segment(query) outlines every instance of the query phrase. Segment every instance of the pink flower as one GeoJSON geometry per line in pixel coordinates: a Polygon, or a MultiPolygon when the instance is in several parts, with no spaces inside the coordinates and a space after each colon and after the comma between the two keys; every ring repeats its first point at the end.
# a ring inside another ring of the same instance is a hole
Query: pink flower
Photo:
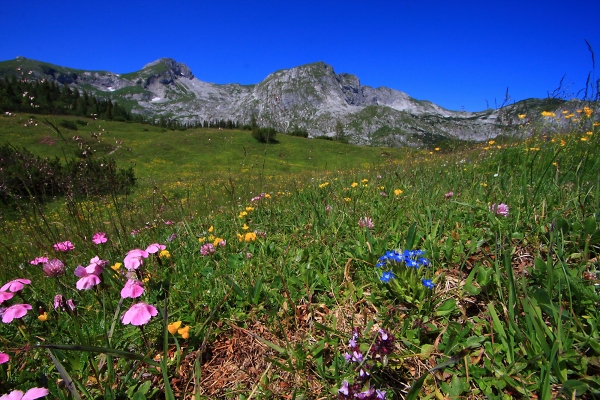
{"type": "Polygon", "coordinates": [[[64,298],[61,294],[57,294],[54,298],[54,308],[55,310],[61,308],[65,307],[64,306],[65,299],[64,298]]]}
{"type": "Polygon", "coordinates": [[[31,400],[40,398],[49,395],[49,390],[45,388],[31,388],[25,393],[19,390],[14,390],[9,394],[5,394],[0,396],[0,400],[31,400]]]}
{"type": "Polygon", "coordinates": [[[63,275],[65,271],[65,266],[63,262],[57,259],[51,259],[43,264],[42,268],[45,274],[49,277],[57,277],[63,275]]]}
{"type": "MultiPolygon", "coordinates": [[[[91,265],[85,268],[79,265],[75,270],[74,274],[82,279],[77,280],[76,287],[79,290],[87,290],[99,284],[101,281],[99,277],[96,273],[98,270],[96,265],[91,265]]],[[[103,271],[100,269],[99,274],[103,271]]]]}
{"type": "Polygon", "coordinates": [[[108,262],[104,260],[100,260],[98,256],[95,257],[91,259],[90,258],[90,263],[86,269],[88,273],[92,273],[99,276],[102,274],[104,268],[108,263],[108,262]]]}
{"type": "Polygon", "coordinates": [[[214,245],[212,243],[208,243],[203,245],[202,244],[200,251],[201,255],[205,256],[213,254],[215,251],[214,245]]]}
{"type": "Polygon", "coordinates": [[[360,219],[359,218],[358,224],[360,228],[364,228],[371,229],[374,227],[374,224],[371,218],[369,217],[364,217],[360,219]]]}
{"type": "Polygon", "coordinates": [[[147,253],[152,254],[153,254],[166,249],[166,246],[158,243],[154,243],[154,244],[149,245],[146,250],[147,253]]]}
{"type": "Polygon", "coordinates": [[[11,299],[14,295],[14,293],[2,291],[0,291],[0,304],[1,304],[5,301],[11,299]]]}
{"type": "Polygon", "coordinates": [[[124,287],[121,291],[121,298],[135,298],[139,297],[144,293],[144,289],[141,282],[133,279],[128,279],[124,287]]]}
{"type": "Polygon", "coordinates": [[[63,252],[67,252],[74,249],[74,248],[73,244],[69,241],[63,241],[65,242],[60,242],[53,245],[54,249],[57,251],[63,252]]]}
{"type": "Polygon", "coordinates": [[[35,265],[42,264],[48,261],[48,258],[46,257],[36,257],[34,260],[30,261],[31,266],[32,265],[35,265]]]}
{"type": "Polygon", "coordinates": [[[145,303],[140,302],[133,305],[130,308],[122,317],[122,324],[131,324],[136,326],[140,326],[148,323],[152,316],[156,316],[158,313],[157,309],[153,306],[145,303]]]}
{"type": "Polygon", "coordinates": [[[143,263],[142,258],[148,258],[149,254],[147,251],[139,249],[134,249],[129,251],[126,256],[124,260],[124,264],[125,268],[131,271],[137,269],[144,264],[143,263]]]}
{"type": "Polygon", "coordinates": [[[32,306],[28,304],[14,304],[6,309],[2,317],[2,323],[10,323],[13,319],[20,318],[26,315],[27,311],[32,309],[32,306]]]}
{"type": "Polygon", "coordinates": [[[450,191],[444,195],[446,199],[448,199],[454,196],[454,192],[452,191],[450,191]]]}
{"type": "Polygon", "coordinates": [[[32,282],[31,281],[27,279],[20,278],[9,282],[0,288],[0,291],[4,291],[17,292],[23,289],[25,284],[29,284],[32,282]]]}
{"type": "Polygon", "coordinates": [[[509,215],[509,207],[505,203],[501,203],[497,205],[494,202],[494,204],[490,206],[489,211],[498,215],[500,215],[506,217],[509,215]]]}
{"type": "Polygon", "coordinates": [[[2,352],[0,352],[0,364],[3,364],[8,362],[10,358],[8,355],[2,352]]]}
{"type": "Polygon", "coordinates": [[[106,233],[104,232],[98,232],[93,235],[92,242],[97,245],[107,242],[106,233]]]}

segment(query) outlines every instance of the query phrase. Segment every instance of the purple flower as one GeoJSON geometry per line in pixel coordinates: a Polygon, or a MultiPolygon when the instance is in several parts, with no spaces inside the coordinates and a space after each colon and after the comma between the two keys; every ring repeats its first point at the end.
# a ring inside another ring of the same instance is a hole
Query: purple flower
{"type": "Polygon", "coordinates": [[[134,249],[129,251],[126,256],[124,260],[124,264],[125,268],[131,271],[137,269],[144,264],[143,263],[142,258],[148,258],[149,254],[147,251],[139,249],[134,249]]]}
{"type": "Polygon", "coordinates": [[[54,309],[56,310],[60,308],[63,308],[64,306],[65,299],[64,298],[61,294],[56,294],[58,295],[55,295],[53,303],[54,305],[54,309]]]}
{"type": "Polygon", "coordinates": [[[205,256],[210,255],[212,255],[215,251],[214,245],[211,243],[207,243],[203,245],[202,244],[200,251],[201,255],[205,256]]]}
{"type": "Polygon", "coordinates": [[[140,326],[148,323],[152,316],[156,316],[158,313],[157,309],[153,306],[142,302],[132,305],[130,308],[122,317],[122,324],[131,324],[136,326],[140,326]]]}
{"type": "Polygon", "coordinates": [[[5,301],[10,299],[15,295],[12,292],[0,291],[0,304],[1,304],[5,301]]]}
{"type": "Polygon", "coordinates": [[[505,203],[501,203],[497,205],[495,203],[489,207],[490,212],[497,214],[495,215],[500,215],[506,217],[509,215],[509,207],[505,203]]]}
{"type": "Polygon", "coordinates": [[[104,232],[98,232],[93,235],[92,242],[97,245],[107,242],[108,238],[107,240],[106,233],[104,232]]]}
{"type": "Polygon", "coordinates": [[[65,272],[65,266],[63,262],[57,259],[51,259],[44,263],[42,267],[44,273],[49,277],[57,277],[63,275],[65,272]]]}
{"type": "Polygon", "coordinates": [[[87,290],[101,283],[101,281],[97,273],[102,273],[102,269],[98,270],[98,267],[95,263],[85,268],[79,265],[75,270],[74,274],[82,279],[77,280],[76,287],[79,290],[87,290]]]}
{"type": "Polygon", "coordinates": [[[365,228],[370,229],[374,228],[374,224],[371,218],[366,216],[360,219],[359,218],[358,224],[360,228],[365,228]]]}
{"type": "Polygon", "coordinates": [[[454,192],[452,191],[450,191],[444,195],[446,199],[452,198],[454,196],[454,192]]]}
{"type": "Polygon", "coordinates": [[[146,252],[150,254],[153,254],[166,249],[166,246],[158,243],[155,243],[150,245],[146,248],[146,252]]]}
{"type": "Polygon", "coordinates": [[[25,284],[30,284],[31,282],[30,280],[22,278],[18,278],[7,283],[0,288],[0,291],[5,291],[16,292],[21,291],[24,287],[25,284]]]}
{"type": "Polygon", "coordinates": [[[26,315],[27,311],[32,309],[32,306],[28,304],[14,304],[5,310],[2,316],[2,323],[10,323],[13,319],[17,319],[22,317],[26,315]]]}
{"type": "Polygon", "coordinates": [[[62,252],[66,252],[70,251],[74,249],[74,245],[69,241],[63,241],[65,242],[60,242],[53,245],[53,247],[55,250],[56,251],[62,252]]]}
{"type": "Polygon", "coordinates": [[[342,385],[338,391],[338,393],[339,393],[345,396],[349,396],[350,391],[349,384],[347,380],[342,381],[342,385]]]}
{"type": "Polygon", "coordinates": [[[42,264],[48,261],[48,257],[37,257],[33,260],[29,262],[31,263],[29,264],[34,265],[42,264]]]}
{"type": "Polygon", "coordinates": [[[144,293],[144,289],[141,282],[129,278],[124,287],[121,291],[121,298],[135,298],[139,297],[144,293]]]}

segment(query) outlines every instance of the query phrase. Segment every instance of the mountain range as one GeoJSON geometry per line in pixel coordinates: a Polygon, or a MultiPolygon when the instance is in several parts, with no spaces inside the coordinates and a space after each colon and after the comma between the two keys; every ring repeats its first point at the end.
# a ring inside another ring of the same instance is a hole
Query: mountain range
{"type": "MultiPolygon", "coordinates": [[[[374,88],[362,85],[358,77],[347,73],[336,73],[332,67],[322,61],[273,72],[258,84],[251,85],[207,83],[196,78],[188,66],[169,58],[163,58],[147,64],[137,72],[121,74],[104,71],[90,71],[73,69],[21,57],[0,63],[0,77],[16,75],[29,80],[48,80],[80,89],[101,98],[110,98],[134,113],[157,117],[174,118],[184,122],[230,120],[248,124],[253,115],[260,126],[272,126],[282,133],[297,127],[307,130],[311,136],[333,136],[336,127],[341,123],[345,133],[351,142],[359,144],[389,146],[430,144],[445,139],[455,139],[481,141],[511,132],[524,121],[519,120],[517,114],[539,115],[541,111],[554,111],[568,102],[555,99],[529,99],[500,108],[476,112],[453,111],[445,109],[431,102],[415,99],[403,92],[385,87],[374,88]]],[[[570,108],[578,107],[574,102],[570,108]]]]}

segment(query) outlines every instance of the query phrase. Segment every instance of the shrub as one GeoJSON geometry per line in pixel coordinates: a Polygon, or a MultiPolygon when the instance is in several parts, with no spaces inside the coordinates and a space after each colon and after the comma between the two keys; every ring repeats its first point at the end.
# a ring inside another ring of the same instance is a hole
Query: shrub
{"type": "Polygon", "coordinates": [[[288,134],[291,136],[295,136],[299,137],[308,138],[309,135],[307,130],[302,128],[294,127],[288,134]]]}
{"type": "Polygon", "coordinates": [[[265,128],[254,127],[252,130],[252,136],[258,141],[262,143],[276,143],[275,137],[276,135],[276,130],[273,128],[269,128],[263,127],[265,128]]]}
{"type": "Polygon", "coordinates": [[[72,130],[78,130],[78,128],[75,122],[67,120],[63,120],[58,124],[62,127],[72,130]]]}

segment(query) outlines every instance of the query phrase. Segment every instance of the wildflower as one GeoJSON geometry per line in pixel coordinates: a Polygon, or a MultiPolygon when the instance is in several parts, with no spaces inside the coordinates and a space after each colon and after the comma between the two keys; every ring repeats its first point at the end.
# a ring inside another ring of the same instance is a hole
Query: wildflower
{"type": "Polygon", "coordinates": [[[495,144],[495,141],[493,140],[491,140],[487,142],[489,143],[487,144],[491,145],[495,144]]]}
{"type": "Polygon", "coordinates": [[[149,322],[152,317],[157,315],[158,313],[157,309],[153,306],[142,302],[132,305],[128,311],[126,311],[122,318],[122,323],[126,325],[127,324],[131,324],[136,326],[140,326],[145,324],[149,322]]]}
{"type": "Polygon", "coordinates": [[[358,186],[358,183],[357,182],[353,182],[351,185],[352,188],[354,188],[358,186]]]}
{"type": "Polygon", "coordinates": [[[57,259],[51,259],[43,264],[42,268],[44,273],[49,277],[57,277],[63,275],[65,272],[65,266],[63,262],[57,259]]]}
{"type": "Polygon", "coordinates": [[[509,213],[509,208],[506,204],[502,203],[498,205],[494,204],[489,207],[489,210],[497,215],[501,215],[502,216],[507,217],[509,213]]]}
{"type": "Polygon", "coordinates": [[[248,212],[254,211],[254,207],[251,207],[249,206],[244,209],[248,212]]]}
{"type": "Polygon", "coordinates": [[[440,149],[441,148],[437,147],[433,150],[438,151],[440,151],[440,149]]]}
{"type": "Polygon", "coordinates": [[[400,196],[403,192],[403,191],[399,189],[395,189],[394,191],[394,195],[396,196],[400,196]]]}
{"type": "Polygon", "coordinates": [[[593,133],[592,131],[587,131],[586,134],[590,136],[594,134],[593,133]]]}
{"type": "Polygon", "coordinates": [[[10,323],[13,319],[17,319],[22,317],[26,315],[27,311],[32,309],[32,306],[28,304],[15,304],[5,309],[2,318],[2,323],[10,323]]]}
{"type": "Polygon", "coordinates": [[[55,250],[56,251],[62,252],[66,252],[70,251],[74,249],[74,245],[69,241],[63,241],[65,242],[60,242],[53,245],[53,247],[55,250]]]}
{"type": "Polygon", "coordinates": [[[320,183],[319,188],[323,188],[329,185],[329,182],[325,182],[321,184],[320,183]]]}
{"type": "Polygon", "coordinates": [[[255,241],[257,238],[257,236],[255,232],[248,232],[244,235],[239,235],[238,233],[238,238],[241,243],[241,241],[250,242],[255,241]]]}
{"type": "Polygon", "coordinates": [[[134,249],[129,251],[126,256],[124,260],[124,264],[126,269],[130,270],[135,270],[144,264],[143,263],[142,258],[148,258],[149,254],[147,251],[139,249],[134,249]]]}
{"type": "Polygon", "coordinates": [[[394,278],[394,275],[392,271],[387,271],[383,273],[381,278],[379,279],[382,281],[386,283],[388,283],[390,279],[394,278]]]}
{"type": "Polygon", "coordinates": [[[170,324],[168,324],[168,331],[173,335],[175,334],[181,325],[182,323],[182,321],[178,320],[180,321],[176,321],[170,324]]]}
{"type": "Polygon", "coordinates": [[[526,116],[526,114],[518,114],[518,118],[520,119],[524,119],[526,116]]]}
{"type": "Polygon", "coordinates": [[[48,261],[48,257],[36,257],[34,260],[30,261],[30,264],[33,265],[37,265],[42,264],[48,261]]]}
{"type": "Polygon", "coordinates": [[[209,233],[212,233],[214,231],[214,227],[211,225],[208,230],[209,233]]]}
{"type": "Polygon", "coordinates": [[[452,198],[454,196],[454,192],[452,191],[450,191],[444,195],[446,199],[452,198]]]}
{"type": "Polygon", "coordinates": [[[251,252],[246,252],[246,259],[251,259],[252,257],[253,256],[251,252]]]}
{"type": "Polygon", "coordinates": [[[242,227],[242,230],[248,230],[249,228],[245,222],[242,227]]]}
{"type": "Polygon", "coordinates": [[[177,235],[173,233],[173,234],[170,235],[168,239],[167,237],[167,241],[172,242],[177,236],[177,235]]]}
{"type": "Polygon", "coordinates": [[[42,322],[43,322],[47,321],[48,317],[48,316],[47,312],[44,312],[38,316],[38,320],[42,322]]]}
{"type": "Polygon", "coordinates": [[[360,219],[359,218],[358,224],[360,228],[365,228],[370,229],[374,228],[374,224],[371,218],[369,217],[364,217],[360,219]]]}
{"type": "Polygon", "coordinates": [[[343,199],[347,202],[347,203],[351,201],[351,198],[347,197],[343,199]]]}
{"type": "Polygon", "coordinates": [[[350,391],[349,384],[347,380],[342,381],[342,385],[338,391],[338,393],[339,393],[345,396],[350,396],[350,391]]]}
{"type": "Polygon", "coordinates": [[[21,278],[18,278],[7,283],[0,288],[0,292],[10,291],[11,292],[18,292],[22,290],[26,284],[30,284],[31,282],[30,280],[21,278]]]}
{"type": "Polygon", "coordinates": [[[8,355],[2,352],[0,352],[0,364],[3,364],[8,362],[10,358],[8,355]]]}
{"type": "Polygon", "coordinates": [[[122,265],[122,263],[116,262],[115,264],[111,266],[111,270],[112,269],[115,271],[119,271],[122,265]]]}
{"type": "Polygon", "coordinates": [[[206,238],[204,237],[200,238],[198,240],[199,243],[204,243],[206,240],[206,238]]]}
{"type": "Polygon", "coordinates": [[[92,273],[98,276],[102,274],[103,270],[103,269],[108,263],[108,262],[104,260],[100,260],[98,256],[93,257],[95,258],[90,259],[90,264],[86,268],[87,272],[92,273]]]}
{"type": "Polygon", "coordinates": [[[141,282],[137,280],[132,279],[128,279],[128,280],[123,288],[120,293],[122,298],[135,298],[140,297],[144,293],[144,289],[141,282]]]}
{"type": "Polygon", "coordinates": [[[213,242],[213,246],[219,246],[224,247],[226,245],[226,241],[223,239],[218,237],[216,238],[215,238],[213,242]]]}
{"type": "Polygon", "coordinates": [[[242,213],[241,211],[238,217],[241,218],[245,218],[243,217],[247,216],[248,213],[246,211],[242,211],[242,213]]]}
{"type": "Polygon", "coordinates": [[[202,246],[200,250],[201,255],[205,256],[208,255],[212,255],[215,251],[214,245],[211,243],[207,243],[202,246]]]}
{"type": "Polygon", "coordinates": [[[170,258],[170,252],[167,250],[163,250],[159,253],[159,257],[162,258],[170,258]]]}
{"type": "Polygon", "coordinates": [[[553,112],[545,111],[542,111],[542,116],[549,117],[554,117],[557,115],[553,112]]]}
{"type": "Polygon", "coordinates": [[[73,273],[82,279],[77,280],[76,287],[79,290],[87,290],[101,283],[101,281],[98,275],[95,274],[95,268],[90,272],[87,267],[78,266],[73,273]]]}
{"type": "Polygon", "coordinates": [[[327,212],[331,212],[333,208],[331,207],[333,206],[328,205],[325,207],[325,211],[327,212]]]}
{"type": "Polygon", "coordinates": [[[433,289],[435,286],[435,285],[431,280],[422,278],[423,287],[424,286],[429,289],[433,289]]]}
{"type": "Polygon", "coordinates": [[[363,183],[368,183],[368,179],[363,179],[362,178],[361,183],[365,184],[363,183]]]}
{"type": "Polygon", "coordinates": [[[98,232],[93,235],[92,242],[97,245],[107,242],[108,238],[107,240],[106,233],[104,232],[98,232]]]}
{"type": "Polygon", "coordinates": [[[585,142],[586,141],[589,139],[586,137],[581,137],[580,140],[585,142]]]}
{"type": "Polygon", "coordinates": [[[4,301],[9,300],[14,296],[14,293],[2,291],[0,291],[0,303],[1,305],[4,301]]]}
{"type": "Polygon", "coordinates": [[[189,338],[189,331],[190,327],[188,326],[186,326],[177,330],[178,334],[180,334],[184,340],[189,338]]]}
{"type": "Polygon", "coordinates": [[[146,252],[150,254],[154,254],[162,250],[166,250],[166,246],[158,243],[155,243],[150,245],[146,248],[146,252]]]}
{"type": "Polygon", "coordinates": [[[387,197],[387,194],[383,191],[381,191],[380,194],[381,197],[387,197]]]}
{"type": "Polygon", "coordinates": [[[15,390],[8,394],[3,394],[5,395],[0,396],[0,400],[31,400],[43,397],[49,394],[49,390],[45,388],[39,388],[35,387],[37,388],[32,388],[28,390],[28,391],[24,393],[19,390],[15,390]]]}

